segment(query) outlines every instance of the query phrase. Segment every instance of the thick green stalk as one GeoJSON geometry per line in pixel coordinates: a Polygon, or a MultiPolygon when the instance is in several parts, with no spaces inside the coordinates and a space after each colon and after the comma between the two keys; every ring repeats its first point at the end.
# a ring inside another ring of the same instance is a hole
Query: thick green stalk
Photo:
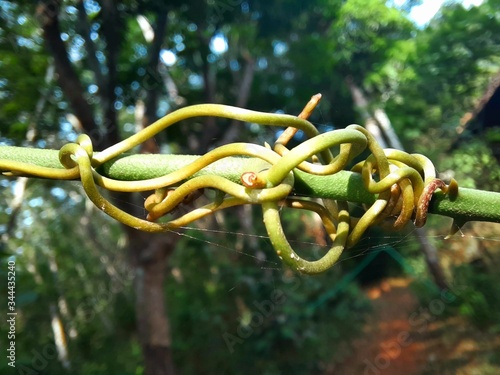
{"type": "MultiPolygon", "coordinates": [[[[376,195],[368,193],[364,187],[360,174],[346,171],[341,171],[333,175],[321,176],[312,175],[295,170],[295,184],[293,194],[341,200],[357,203],[371,204],[376,200],[376,195]]],[[[458,197],[451,201],[449,196],[438,191],[434,195],[429,207],[429,212],[436,214],[452,217],[460,221],[488,221],[500,223],[500,193],[460,188],[458,197]]],[[[119,157],[107,162],[98,168],[102,175],[115,179],[133,181],[158,177],[175,171],[194,161],[199,156],[187,155],[131,155],[119,157]]],[[[0,169],[7,169],[3,166],[11,162],[19,162],[28,163],[38,167],[63,168],[59,160],[59,151],[5,146],[0,146],[0,169]]],[[[262,159],[238,157],[228,157],[214,163],[193,175],[193,177],[210,174],[224,177],[234,182],[240,183],[240,177],[244,172],[253,171],[257,168],[262,168],[263,163],[262,159]]]]}

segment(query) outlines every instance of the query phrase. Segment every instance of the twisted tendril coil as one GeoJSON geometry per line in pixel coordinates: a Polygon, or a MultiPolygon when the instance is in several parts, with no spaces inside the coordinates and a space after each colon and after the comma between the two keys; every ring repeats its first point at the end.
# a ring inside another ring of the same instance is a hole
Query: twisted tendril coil
{"type": "Polygon", "coordinates": [[[124,224],[146,232],[163,232],[176,229],[222,209],[243,204],[261,204],[263,211],[263,218],[270,240],[278,255],[288,265],[299,272],[310,274],[323,272],[334,265],[344,250],[356,244],[368,227],[384,220],[391,220],[394,229],[402,229],[413,217],[416,226],[424,226],[430,199],[437,188],[448,194],[457,194],[458,186],[454,180],[448,185],[436,178],[434,166],[426,156],[390,149],[382,149],[371,134],[359,125],[351,125],[341,130],[335,130],[320,134],[307,119],[320,99],[320,94],[313,96],[299,116],[257,112],[225,105],[205,104],[186,107],[171,113],[134,135],[95,155],[90,138],[82,133],[75,142],[64,145],[59,152],[60,163],[67,169],[45,168],[17,162],[11,168],[17,172],[45,178],[64,179],[80,178],[86,194],[99,209],[124,224]],[[124,181],[111,179],[96,172],[100,165],[133,148],[173,124],[185,119],[200,116],[213,116],[287,128],[271,148],[248,143],[233,143],[216,148],[175,172],[156,178],[138,181],[124,181]],[[366,190],[378,197],[359,219],[350,217],[348,202],[298,198],[293,196],[294,171],[323,176],[330,175],[347,168],[353,159],[367,150],[370,154],[366,159],[354,165],[352,171],[360,173],[366,190]],[[304,259],[291,248],[282,226],[280,213],[282,207],[312,211],[319,215],[333,245],[321,259],[311,261],[304,259]],[[210,164],[230,156],[250,156],[262,160],[262,164],[244,173],[240,185],[217,175],[205,175],[187,179],[210,164]],[[101,195],[98,186],[114,191],[130,192],[156,191],[145,200],[145,207],[148,212],[147,220],[136,217],[118,208],[101,195]],[[163,223],[154,222],[159,218],[171,213],[179,205],[196,199],[204,188],[213,188],[218,192],[214,201],[163,223]],[[298,130],[302,130],[309,139],[291,149],[285,147],[298,130]],[[339,145],[339,152],[334,156],[330,149],[339,145]]]}

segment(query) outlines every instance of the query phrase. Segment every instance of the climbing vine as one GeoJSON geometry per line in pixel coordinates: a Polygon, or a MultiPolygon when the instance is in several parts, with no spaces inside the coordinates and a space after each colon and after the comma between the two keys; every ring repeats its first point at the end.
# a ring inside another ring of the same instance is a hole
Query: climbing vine
{"type": "MultiPolygon", "coordinates": [[[[88,198],[102,211],[124,224],[148,232],[162,232],[176,229],[215,212],[229,207],[246,204],[261,205],[265,225],[270,239],[279,257],[288,265],[300,272],[310,274],[320,273],[334,265],[344,250],[356,244],[362,237],[367,228],[383,221],[389,221],[394,229],[402,229],[412,220],[417,227],[424,226],[431,199],[438,188],[451,202],[459,196],[458,184],[453,180],[448,184],[437,178],[433,164],[426,156],[390,149],[382,149],[371,134],[358,124],[320,134],[307,119],[321,96],[315,94],[299,116],[257,112],[225,105],[205,104],[186,107],[171,113],[134,135],[100,152],[94,152],[90,137],[84,134],[80,135],[75,142],[64,145],[59,152],[60,167],[38,165],[30,162],[8,159],[0,153],[0,171],[7,176],[24,175],[43,178],[67,180],[80,179],[88,198]],[[122,180],[106,175],[104,166],[158,133],[181,120],[199,116],[213,116],[287,128],[272,146],[238,142],[224,145],[193,159],[178,169],[153,178],[134,180],[122,180]],[[319,260],[306,260],[290,246],[281,222],[280,209],[285,206],[293,209],[308,210],[318,214],[332,243],[330,250],[319,260]],[[362,189],[374,198],[369,203],[365,202],[363,215],[358,218],[351,217],[348,199],[304,198],[295,195],[295,186],[298,179],[305,180],[314,176],[325,178],[342,173],[347,169],[362,180],[362,189]],[[111,191],[136,192],[154,191],[145,201],[146,219],[133,216],[114,205],[100,193],[98,186],[111,191]],[[208,173],[198,174],[218,161],[231,160],[236,157],[243,161],[252,160],[236,182],[224,176],[208,173]],[[217,193],[212,202],[176,217],[173,213],[176,207],[184,202],[196,200],[201,189],[215,189],[217,193]],[[290,149],[286,146],[298,130],[302,130],[309,139],[290,149]],[[366,155],[365,160],[355,163],[353,159],[366,155]],[[331,151],[336,145],[339,151],[335,156],[331,151]],[[162,216],[167,218],[165,222],[157,222],[162,216]]],[[[455,230],[466,220],[459,214],[455,230]]]]}

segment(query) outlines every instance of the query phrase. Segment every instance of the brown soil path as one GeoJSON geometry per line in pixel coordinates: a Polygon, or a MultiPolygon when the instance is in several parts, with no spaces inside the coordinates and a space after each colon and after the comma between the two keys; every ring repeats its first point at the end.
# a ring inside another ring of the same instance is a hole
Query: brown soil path
{"type": "Polygon", "coordinates": [[[351,347],[352,354],[324,374],[331,375],[421,375],[448,374],[469,375],[500,374],[500,334],[492,332],[479,331],[461,317],[450,317],[446,319],[437,319],[447,307],[446,299],[435,298],[428,306],[420,305],[408,286],[412,280],[402,278],[385,279],[379,285],[366,289],[366,294],[372,301],[374,309],[365,328],[365,333],[363,337],[352,342],[351,347]]]}
{"type": "Polygon", "coordinates": [[[372,301],[374,310],[365,329],[365,335],[352,343],[353,354],[347,358],[327,374],[366,375],[407,375],[420,374],[425,367],[428,360],[425,346],[422,342],[421,337],[423,320],[418,309],[418,302],[408,288],[410,280],[401,278],[383,280],[379,285],[370,288],[366,291],[367,295],[372,301]]]}

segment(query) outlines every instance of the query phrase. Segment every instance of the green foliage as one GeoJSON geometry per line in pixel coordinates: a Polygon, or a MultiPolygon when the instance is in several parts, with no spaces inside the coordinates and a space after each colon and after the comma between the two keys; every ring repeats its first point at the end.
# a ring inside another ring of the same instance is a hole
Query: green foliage
{"type": "Polygon", "coordinates": [[[459,298],[455,305],[458,313],[463,316],[471,323],[480,328],[492,328],[500,331],[500,278],[497,272],[472,265],[463,264],[453,269],[453,276],[454,282],[459,291],[459,298]]]}
{"type": "Polygon", "coordinates": [[[493,191],[500,191],[500,168],[498,162],[493,156],[491,150],[483,140],[479,139],[474,139],[462,144],[459,149],[454,150],[452,154],[445,158],[440,162],[439,166],[442,171],[454,171],[454,178],[461,181],[461,186],[465,187],[476,188],[493,191]]]}
{"type": "MultiPolygon", "coordinates": [[[[457,315],[462,317],[479,329],[487,329],[493,332],[500,330],[500,279],[497,273],[486,267],[472,263],[455,266],[451,269],[453,283],[450,291],[440,292],[427,281],[423,280],[417,281],[412,284],[412,288],[419,299],[420,305],[425,306],[430,306],[437,301],[441,301],[445,307],[432,317],[433,320],[437,318],[442,319],[457,315]]],[[[480,260],[477,264],[481,264],[480,260]]]]}
{"type": "MultiPolygon", "coordinates": [[[[39,99],[38,93],[44,90],[47,85],[44,81],[45,74],[48,66],[48,56],[43,47],[43,41],[38,32],[37,26],[32,17],[26,14],[30,7],[22,8],[11,2],[4,1],[0,6],[0,24],[0,52],[2,56],[2,62],[0,66],[0,137],[4,139],[9,138],[18,142],[23,139],[29,123],[35,121],[32,117],[39,99]]],[[[47,120],[51,116],[44,116],[47,120]]]]}
{"type": "MultiPolygon", "coordinates": [[[[468,111],[472,110],[480,97],[484,94],[489,79],[500,67],[499,53],[500,49],[500,19],[491,16],[494,12],[494,1],[486,1],[483,5],[466,10],[462,5],[452,4],[443,8],[439,17],[433,20],[429,26],[417,34],[414,40],[415,46],[414,53],[410,54],[405,66],[407,73],[401,76],[398,91],[394,92],[387,104],[387,110],[397,131],[410,148],[415,144],[421,145],[427,139],[454,139],[460,118],[468,111]]],[[[429,149],[429,145],[423,145],[422,150],[429,149]]]]}
{"type": "Polygon", "coordinates": [[[331,40],[334,45],[336,52],[334,57],[344,75],[350,74],[357,80],[361,79],[371,72],[378,71],[378,66],[386,61],[392,52],[393,48],[398,46],[402,40],[408,39],[413,28],[411,22],[398,10],[387,6],[385,0],[373,0],[369,1],[355,0],[349,0],[343,4],[339,14],[339,20],[331,27],[331,40]]]}

